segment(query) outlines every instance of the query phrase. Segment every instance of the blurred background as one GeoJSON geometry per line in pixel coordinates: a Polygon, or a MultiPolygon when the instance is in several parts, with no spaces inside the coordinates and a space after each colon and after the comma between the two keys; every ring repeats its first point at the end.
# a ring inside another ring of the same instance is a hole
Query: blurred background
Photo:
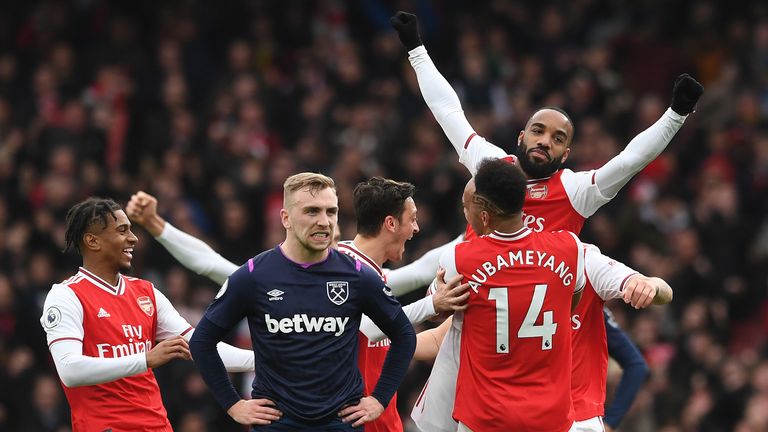
{"type": "MultiPolygon", "coordinates": [[[[377,174],[416,184],[421,232],[408,243],[405,263],[458,235],[464,227],[459,198],[468,176],[420,96],[415,77],[388,19],[398,8],[419,14],[422,36],[436,64],[458,92],[472,125],[489,140],[512,153],[518,132],[537,106],[562,105],[574,119],[576,132],[567,166],[577,171],[599,167],[660,116],[669,104],[673,80],[680,72],[689,72],[705,85],[704,97],[668,149],[587,222],[581,238],[640,271],[666,279],[676,291],[672,305],[635,312],[621,303],[609,305],[650,364],[651,374],[620,431],[768,431],[768,23],[768,3],[762,1],[654,0],[486,1],[340,1],[145,1],[65,0],[57,1],[8,1],[0,3],[0,431],[68,431],[69,414],[38,320],[50,285],[76,273],[79,256],[62,254],[65,211],[89,194],[111,197],[124,205],[132,193],[141,189],[158,196],[162,215],[181,229],[206,240],[225,257],[239,264],[285,237],[278,218],[284,178],[306,169],[331,175],[338,184],[342,238],[352,238],[355,228],[351,192],[356,182],[377,174]]],[[[176,431],[241,431],[214,402],[191,362],[174,362],[156,371],[169,415],[176,431]]],[[[140,244],[134,256],[134,275],[153,281],[192,324],[196,323],[219,287],[181,267],[139,226],[140,244]]],[[[398,397],[404,422],[431,366],[415,361],[398,397]]],[[[249,346],[247,329],[232,335],[231,342],[249,346]]],[[[611,366],[609,388],[615,385],[620,370],[611,366]]],[[[249,377],[235,377],[247,393],[249,377]]]]}

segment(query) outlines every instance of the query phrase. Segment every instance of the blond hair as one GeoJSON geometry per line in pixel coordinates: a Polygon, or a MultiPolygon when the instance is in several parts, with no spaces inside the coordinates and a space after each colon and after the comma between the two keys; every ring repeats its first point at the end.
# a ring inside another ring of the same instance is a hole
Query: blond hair
{"type": "Polygon", "coordinates": [[[289,207],[289,197],[294,193],[300,190],[308,188],[309,193],[314,196],[318,192],[327,188],[335,189],[335,183],[333,179],[320,173],[304,172],[289,176],[283,184],[284,192],[284,206],[289,207]]]}

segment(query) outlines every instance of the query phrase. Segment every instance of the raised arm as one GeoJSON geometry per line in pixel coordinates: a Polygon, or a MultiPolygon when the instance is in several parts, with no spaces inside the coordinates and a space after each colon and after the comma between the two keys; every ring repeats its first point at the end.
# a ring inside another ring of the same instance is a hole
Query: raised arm
{"type": "Polygon", "coordinates": [[[628,183],[630,179],[644,168],[651,162],[664,150],[681,127],[689,114],[693,112],[696,104],[703,92],[703,86],[688,74],[682,74],[674,82],[671,106],[657,122],[633,138],[622,152],[596,171],[594,175],[594,181],[602,195],[612,199],[622,187],[628,183]]]}
{"type": "Polygon", "coordinates": [[[223,283],[229,275],[237,269],[237,265],[227,260],[215,251],[207,244],[201,240],[176,228],[161,217],[157,212],[157,198],[142,191],[140,191],[132,196],[126,208],[126,212],[130,219],[147,229],[155,238],[177,261],[190,270],[208,278],[219,284],[223,283]]]}
{"type": "Polygon", "coordinates": [[[402,42],[409,52],[409,60],[416,73],[419,86],[425,101],[459,156],[460,162],[466,166],[473,175],[479,162],[488,157],[500,158],[506,155],[505,151],[488,142],[477,134],[467,120],[457,95],[455,91],[437,69],[428,54],[420,39],[416,15],[400,11],[390,19],[392,25],[397,31],[402,42]]]}

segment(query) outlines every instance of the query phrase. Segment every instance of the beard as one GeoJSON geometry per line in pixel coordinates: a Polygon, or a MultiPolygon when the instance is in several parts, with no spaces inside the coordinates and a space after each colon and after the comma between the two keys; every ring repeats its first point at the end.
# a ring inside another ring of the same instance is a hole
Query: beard
{"type": "Polygon", "coordinates": [[[521,143],[519,143],[515,151],[515,155],[517,158],[521,168],[530,179],[536,179],[550,176],[558,170],[562,164],[562,158],[554,158],[545,162],[535,162],[530,160],[529,155],[530,151],[536,149],[535,147],[527,148],[521,143]]]}

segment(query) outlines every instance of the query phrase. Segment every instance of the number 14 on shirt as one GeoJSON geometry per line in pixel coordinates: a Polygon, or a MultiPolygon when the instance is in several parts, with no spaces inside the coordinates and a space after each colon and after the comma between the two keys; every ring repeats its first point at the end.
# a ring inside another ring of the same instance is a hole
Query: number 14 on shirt
{"type": "MultiPolygon", "coordinates": [[[[553,311],[544,311],[542,315],[542,324],[536,325],[536,321],[541,313],[547,289],[547,284],[540,284],[535,286],[534,292],[525,317],[517,333],[518,339],[542,337],[541,350],[551,350],[553,345],[552,339],[557,329],[557,325],[553,320],[553,311]]],[[[489,288],[488,299],[494,301],[496,306],[496,353],[509,353],[509,321],[508,288],[504,287],[489,288]]]]}

